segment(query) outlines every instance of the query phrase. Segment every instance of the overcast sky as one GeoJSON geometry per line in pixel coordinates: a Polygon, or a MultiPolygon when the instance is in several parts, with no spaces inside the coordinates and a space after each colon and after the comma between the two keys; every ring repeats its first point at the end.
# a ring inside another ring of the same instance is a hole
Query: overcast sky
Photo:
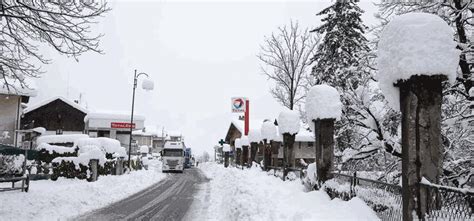
{"type": "MultiPolygon", "coordinates": [[[[251,119],[275,118],[282,108],[271,96],[268,91],[272,84],[259,71],[259,62],[256,57],[265,35],[269,35],[280,26],[287,24],[292,20],[300,23],[301,27],[314,27],[320,24],[320,18],[314,15],[332,2],[318,0],[302,2],[279,1],[275,2],[239,2],[128,1],[109,2],[112,11],[105,15],[93,29],[93,33],[104,33],[101,43],[104,54],[87,53],[80,57],[78,62],[70,58],[62,57],[51,51],[46,51],[46,56],[53,59],[53,64],[43,66],[46,73],[41,79],[37,80],[38,96],[32,99],[30,104],[58,95],[77,100],[80,92],[89,109],[126,112],[130,112],[134,68],[149,75],[155,83],[155,90],[150,92],[137,89],[135,107],[138,113],[146,117],[145,125],[163,127],[167,130],[181,131],[185,137],[187,145],[195,149],[196,155],[206,150],[212,154],[212,148],[220,138],[224,138],[231,115],[230,99],[234,96],[244,96],[249,98],[251,103],[251,119]]],[[[376,10],[371,1],[362,0],[361,6],[366,12],[363,18],[368,25],[373,24],[375,20],[373,16],[376,10]]]]}

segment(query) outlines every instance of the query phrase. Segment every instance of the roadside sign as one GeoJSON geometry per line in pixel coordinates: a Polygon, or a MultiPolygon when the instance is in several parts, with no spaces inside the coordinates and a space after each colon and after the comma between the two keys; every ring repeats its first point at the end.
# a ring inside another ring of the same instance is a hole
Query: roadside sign
{"type": "Polygon", "coordinates": [[[244,97],[234,97],[232,98],[231,99],[231,104],[232,112],[235,113],[244,113],[246,109],[246,98],[244,97]]]}
{"type": "Polygon", "coordinates": [[[132,123],[118,122],[111,122],[111,128],[135,128],[135,123],[131,124],[132,123]]]}

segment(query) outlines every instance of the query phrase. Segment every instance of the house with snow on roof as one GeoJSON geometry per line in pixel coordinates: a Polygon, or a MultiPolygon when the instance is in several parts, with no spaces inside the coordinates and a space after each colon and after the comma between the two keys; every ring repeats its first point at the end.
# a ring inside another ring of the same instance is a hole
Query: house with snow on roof
{"type": "Polygon", "coordinates": [[[4,144],[13,145],[18,144],[21,140],[16,131],[20,129],[20,124],[21,114],[25,105],[25,104],[29,102],[29,98],[36,96],[36,91],[33,87],[29,88],[23,86],[19,84],[19,82],[9,78],[9,83],[10,84],[6,85],[4,80],[0,81],[0,144],[4,144]]]}
{"type": "MultiPolygon", "coordinates": [[[[122,146],[128,147],[130,142],[130,138],[131,134],[130,129],[135,130],[142,130],[144,126],[145,117],[140,115],[134,114],[133,124],[130,123],[131,118],[130,114],[123,113],[112,111],[89,111],[84,119],[86,133],[91,137],[107,137],[119,140],[122,146]]],[[[132,141],[132,154],[138,153],[138,145],[136,141],[132,141]]]]}
{"type": "Polygon", "coordinates": [[[88,112],[88,110],[77,103],[60,96],[55,96],[32,105],[31,105],[24,109],[21,121],[22,129],[29,129],[38,127],[42,127],[46,129],[45,135],[60,134],[82,134],[85,130],[85,126],[84,119],[88,112]]]}

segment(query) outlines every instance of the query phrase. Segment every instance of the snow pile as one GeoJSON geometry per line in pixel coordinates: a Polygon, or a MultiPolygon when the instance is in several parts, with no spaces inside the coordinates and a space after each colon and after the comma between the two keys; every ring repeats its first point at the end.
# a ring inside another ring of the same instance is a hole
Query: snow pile
{"type": "Polygon", "coordinates": [[[317,171],[316,163],[313,163],[309,164],[306,170],[306,173],[305,182],[313,186],[316,184],[317,184],[317,171]]]}
{"type": "Polygon", "coordinates": [[[101,137],[97,138],[94,138],[100,143],[100,147],[101,147],[103,152],[115,155],[117,157],[123,157],[127,156],[127,154],[125,148],[121,146],[120,142],[118,140],[105,137],[101,137]]]}
{"type": "Polygon", "coordinates": [[[234,144],[235,148],[240,149],[242,148],[242,145],[241,140],[242,139],[238,138],[236,140],[235,138],[234,144]]]}
{"type": "Polygon", "coordinates": [[[250,142],[248,136],[242,136],[240,139],[241,145],[244,146],[250,146],[250,142]]]}
{"type": "Polygon", "coordinates": [[[304,192],[303,186],[299,180],[282,182],[281,179],[273,176],[268,176],[258,168],[254,167],[247,170],[242,170],[235,168],[225,168],[221,165],[210,163],[203,163],[200,167],[207,177],[211,179],[209,182],[200,186],[203,190],[198,195],[195,199],[189,214],[190,220],[245,220],[249,221],[262,220],[379,220],[376,215],[364,202],[357,198],[351,200],[346,202],[339,199],[331,200],[329,196],[323,191],[304,192]]]}
{"type": "Polygon", "coordinates": [[[68,135],[43,135],[38,137],[37,139],[37,143],[39,144],[43,143],[54,144],[59,144],[72,143],[76,144],[76,142],[80,139],[85,138],[89,138],[89,136],[85,134],[70,134],[68,135]]]}
{"type": "Polygon", "coordinates": [[[266,139],[268,143],[271,140],[275,139],[277,136],[277,129],[273,122],[269,120],[265,120],[262,125],[261,128],[261,139],[266,139]]]}
{"type": "Polygon", "coordinates": [[[231,150],[230,145],[228,144],[223,144],[223,151],[226,152],[230,152],[231,150]]]}
{"type": "Polygon", "coordinates": [[[451,27],[437,15],[425,13],[409,13],[395,17],[384,29],[378,45],[378,68],[379,72],[376,77],[385,96],[389,103],[395,110],[399,110],[399,90],[393,86],[399,80],[406,80],[415,75],[425,75],[429,76],[440,75],[446,75],[451,82],[454,82],[456,78],[456,71],[458,66],[460,51],[456,49],[456,43],[453,39],[454,34],[451,27]]]}
{"type": "Polygon", "coordinates": [[[31,130],[37,133],[41,134],[41,135],[46,133],[46,129],[43,127],[38,127],[34,128],[31,130]]]}
{"type": "MultiPolygon", "coordinates": [[[[161,168],[158,160],[151,160],[149,170],[132,171],[131,173],[119,176],[100,176],[96,182],[88,182],[84,180],[60,178],[56,181],[46,180],[30,181],[30,188],[28,193],[17,191],[2,192],[1,196],[2,202],[9,202],[3,203],[0,207],[1,220],[74,220],[75,217],[108,205],[121,200],[155,184],[166,177],[160,172],[161,168]]],[[[2,187],[11,185],[11,183],[0,183],[2,187]]]]}
{"type": "Polygon", "coordinates": [[[138,152],[143,153],[149,153],[149,147],[145,145],[141,145],[143,146],[140,146],[140,151],[138,152]]]}
{"type": "Polygon", "coordinates": [[[49,154],[53,154],[53,152],[55,152],[59,154],[72,153],[76,152],[75,151],[75,148],[71,147],[67,147],[54,145],[51,145],[47,143],[41,143],[37,146],[37,150],[39,151],[44,150],[48,152],[49,154]]]}
{"type": "Polygon", "coordinates": [[[279,115],[278,120],[278,127],[279,133],[283,135],[283,134],[287,133],[292,135],[298,133],[300,128],[300,124],[299,113],[296,111],[287,109],[282,111],[279,115]]]}
{"type": "MultiPolygon", "coordinates": [[[[337,90],[333,87],[324,84],[320,85],[313,86],[307,94],[306,101],[306,111],[308,123],[314,120],[323,119],[334,119],[339,120],[342,112],[342,104],[340,100],[340,96],[337,90]]],[[[313,123],[309,123],[309,125],[313,125],[313,123]]]]}

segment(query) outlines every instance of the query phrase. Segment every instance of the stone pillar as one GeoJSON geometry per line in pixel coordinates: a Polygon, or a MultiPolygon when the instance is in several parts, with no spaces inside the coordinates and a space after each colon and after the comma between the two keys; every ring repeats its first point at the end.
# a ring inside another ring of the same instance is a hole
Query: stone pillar
{"type": "Polygon", "coordinates": [[[96,159],[91,159],[89,163],[90,168],[91,172],[91,176],[88,180],[88,181],[93,182],[97,181],[98,177],[98,160],[96,159]]]}
{"type": "Polygon", "coordinates": [[[226,169],[229,165],[229,153],[230,152],[226,151],[224,153],[224,167],[226,167],[226,169]]]}
{"type": "Polygon", "coordinates": [[[400,90],[400,109],[402,113],[402,174],[403,216],[403,220],[413,220],[413,215],[412,211],[416,211],[417,217],[423,219],[427,212],[427,193],[425,189],[421,188],[418,184],[424,176],[431,183],[438,183],[441,172],[442,160],[441,125],[442,82],[446,78],[443,76],[412,76],[409,80],[403,81],[399,81],[396,85],[400,90]]]}
{"type": "Polygon", "coordinates": [[[241,161],[242,149],[240,148],[235,148],[236,152],[235,161],[236,165],[241,165],[241,161]]]}
{"type": "Polygon", "coordinates": [[[288,173],[288,168],[290,167],[294,167],[292,160],[293,151],[293,147],[295,140],[295,135],[292,135],[288,133],[284,133],[286,134],[283,134],[283,143],[284,147],[283,148],[283,179],[285,180],[286,177],[288,173]]]}
{"type": "Polygon", "coordinates": [[[271,144],[267,143],[267,141],[265,138],[264,143],[263,159],[264,165],[264,170],[268,170],[268,166],[272,165],[271,164],[272,158],[271,160],[272,155],[272,151],[271,144]]]}
{"type": "Polygon", "coordinates": [[[243,146],[242,149],[242,159],[241,157],[242,166],[249,165],[249,157],[248,159],[249,151],[249,146],[243,146]]]}
{"type": "Polygon", "coordinates": [[[256,161],[256,157],[258,149],[258,143],[254,142],[253,142],[251,143],[250,144],[250,149],[251,147],[250,153],[249,166],[252,166],[252,162],[256,161]]]}
{"type": "Polygon", "coordinates": [[[333,166],[334,152],[334,125],[335,119],[320,119],[316,120],[313,120],[314,125],[316,156],[317,176],[319,185],[323,184],[325,181],[332,178],[331,171],[333,166]]]}

